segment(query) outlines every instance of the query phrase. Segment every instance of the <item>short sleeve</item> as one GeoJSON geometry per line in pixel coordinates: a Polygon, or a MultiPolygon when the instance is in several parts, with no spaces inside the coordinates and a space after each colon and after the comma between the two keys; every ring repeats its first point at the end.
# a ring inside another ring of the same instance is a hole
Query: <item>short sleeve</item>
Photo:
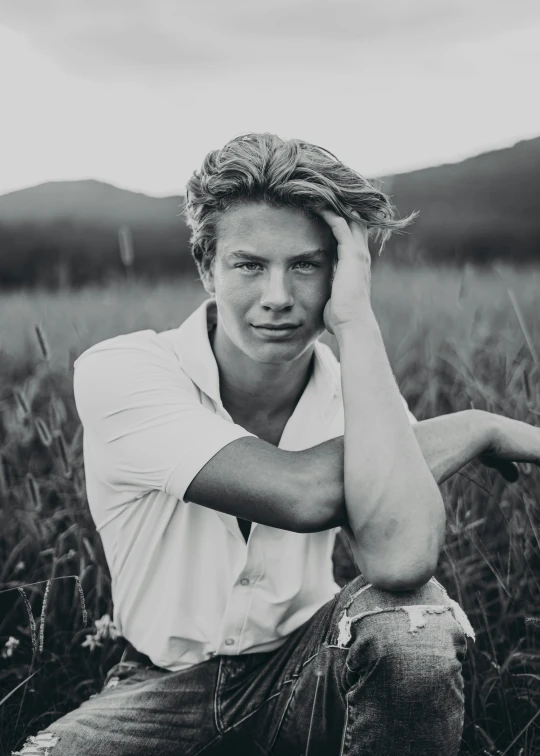
{"type": "Polygon", "coordinates": [[[409,419],[410,424],[416,424],[419,422],[418,421],[410,410],[407,402],[403,396],[401,396],[407,415],[409,419]]]}
{"type": "Polygon", "coordinates": [[[239,438],[254,435],[239,425],[218,415],[211,409],[201,404],[199,391],[183,371],[175,355],[157,342],[153,331],[145,331],[110,339],[87,350],[74,363],[74,392],[76,407],[84,430],[85,464],[91,464],[93,473],[113,488],[141,495],[150,490],[160,490],[181,500],[194,477],[211,458],[226,445],[239,438]]]}

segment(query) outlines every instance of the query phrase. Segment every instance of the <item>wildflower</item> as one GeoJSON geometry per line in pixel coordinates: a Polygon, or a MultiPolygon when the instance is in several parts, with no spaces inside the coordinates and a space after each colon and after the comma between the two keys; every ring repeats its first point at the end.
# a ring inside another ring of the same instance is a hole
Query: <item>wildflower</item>
{"type": "Polygon", "coordinates": [[[121,635],[116,626],[107,613],[102,618],[95,621],[97,632],[97,638],[101,640],[102,639],[110,638],[114,640],[121,635]]]}
{"type": "Polygon", "coordinates": [[[92,652],[96,647],[100,647],[103,645],[97,637],[97,636],[90,634],[86,634],[86,640],[80,645],[83,647],[89,647],[92,652]]]}
{"type": "Polygon", "coordinates": [[[6,642],[3,649],[1,650],[0,655],[3,658],[8,658],[12,656],[15,649],[20,645],[20,641],[11,635],[6,642]]]}
{"type": "Polygon", "coordinates": [[[86,639],[81,645],[85,647],[88,647],[92,650],[97,647],[102,647],[104,640],[110,639],[114,640],[122,636],[115,624],[111,619],[109,614],[106,614],[100,619],[95,620],[96,633],[92,634],[87,634],[86,639]]]}
{"type": "Polygon", "coordinates": [[[24,561],[20,561],[15,565],[14,572],[15,574],[19,574],[21,572],[25,570],[26,566],[24,561]]]}

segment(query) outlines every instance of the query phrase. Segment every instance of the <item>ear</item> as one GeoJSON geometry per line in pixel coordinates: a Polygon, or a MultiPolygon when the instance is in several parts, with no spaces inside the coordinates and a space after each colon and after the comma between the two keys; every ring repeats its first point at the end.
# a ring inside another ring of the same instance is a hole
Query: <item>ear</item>
{"type": "Polygon", "coordinates": [[[207,293],[211,295],[215,295],[215,284],[213,272],[213,265],[210,268],[201,274],[201,279],[204,288],[207,293]]]}

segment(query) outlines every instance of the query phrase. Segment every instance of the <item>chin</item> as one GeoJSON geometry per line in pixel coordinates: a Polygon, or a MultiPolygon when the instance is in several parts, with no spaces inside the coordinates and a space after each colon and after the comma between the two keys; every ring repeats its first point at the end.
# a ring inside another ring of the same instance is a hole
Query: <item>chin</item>
{"type": "Polygon", "coordinates": [[[249,356],[256,361],[267,363],[275,363],[288,362],[297,358],[307,350],[312,342],[307,343],[301,342],[271,342],[263,345],[259,344],[252,348],[248,352],[249,356]]]}

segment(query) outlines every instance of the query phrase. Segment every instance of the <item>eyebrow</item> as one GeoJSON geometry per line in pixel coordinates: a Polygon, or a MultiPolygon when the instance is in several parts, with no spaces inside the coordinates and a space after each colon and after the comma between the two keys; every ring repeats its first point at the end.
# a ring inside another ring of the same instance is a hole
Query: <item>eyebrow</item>
{"type": "MultiPolygon", "coordinates": [[[[324,258],[328,255],[326,249],[315,249],[315,250],[303,252],[292,256],[290,259],[295,260],[307,260],[315,258],[324,258]]],[[[242,258],[257,262],[263,262],[267,259],[251,252],[240,250],[227,253],[227,258],[242,258]]]]}

